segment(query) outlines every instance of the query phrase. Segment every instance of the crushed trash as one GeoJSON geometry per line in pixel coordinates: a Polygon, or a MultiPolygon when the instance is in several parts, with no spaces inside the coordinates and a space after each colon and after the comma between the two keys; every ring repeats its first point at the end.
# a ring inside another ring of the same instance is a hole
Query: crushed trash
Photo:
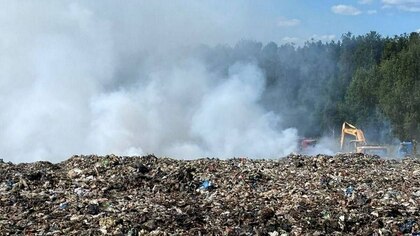
{"type": "Polygon", "coordinates": [[[420,235],[420,173],[420,161],[415,159],[386,160],[373,156],[357,154],[339,154],[333,157],[324,155],[306,156],[296,154],[277,160],[257,160],[242,158],[223,160],[214,159],[178,160],[167,158],[158,158],[152,155],[142,157],[98,156],[75,156],[56,165],[45,161],[19,164],[0,162],[0,235],[195,235],[415,235],[420,235]]]}
{"type": "Polygon", "coordinates": [[[60,203],[59,208],[62,209],[66,209],[68,207],[68,203],[66,202],[62,203],[60,203]]]}
{"type": "Polygon", "coordinates": [[[346,197],[351,197],[353,193],[354,190],[352,186],[350,186],[346,188],[345,193],[346,197]]]}
{"type": "Polygon", "coordinates": [[[416,221],[414,220],[407,220],[399,226],[400,232],[405,233],[412,233],[412,229],[415,224],[416,226],[416,221]]]}
{"type": "Polygon", "coordinates": [[[211,190],[215,188],[213,184],[212,185],[211,181],[207,180],[204,180],[201,184],[198,190],[200,191],[201,190],[211,190]]]}

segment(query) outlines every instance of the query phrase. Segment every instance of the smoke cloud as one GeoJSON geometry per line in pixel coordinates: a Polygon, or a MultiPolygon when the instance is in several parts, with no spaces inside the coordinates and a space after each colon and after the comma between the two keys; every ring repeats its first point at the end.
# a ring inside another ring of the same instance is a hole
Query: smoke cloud
{"type": "Polygon", "coordinates": [[[145,1],[118,3],[108,2],[95,3],[46,1],[41,3],[7,1],[0,12],[0,49],[2,53],[0,57],[0,154],[2,158],[15,162],[24,162],[40,160],[60,161],[74,154],[103,154],[140,155],[151,153],[181,158],[193,158],[205,156],[228,157],[238,156],[261,157],[277,157],[285,155],[296,149],[298,132],[294,129],[282,127],[282,117],[263,108],[260,104],[266,81],[261,69],[253,62],[232,64],[224,75],[212,71],[194,52],[193,48],[203,43],[211,45],[220,42],[230,42],[244,25],[241,7],[229,2],[238,12],[233,15],[219,9],[212,2],[180,1],[145,1]]]}
{"type": "Polygon", "coordinates": [[[325,137],[320,138],[317,142],[313,147],[308,147],[305,151],[304,149],[303,154],[310,155],[324,154],[327,155],[333,155],[336,153],[340,152],[339,147],[338,140],[331,137],[323,136],[325,137]]]}

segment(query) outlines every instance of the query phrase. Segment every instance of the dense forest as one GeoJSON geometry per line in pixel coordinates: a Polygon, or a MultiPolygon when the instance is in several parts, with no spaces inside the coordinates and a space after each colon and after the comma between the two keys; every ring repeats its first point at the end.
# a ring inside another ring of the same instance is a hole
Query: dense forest
{"type": "Polygon", "coordinates": [[[347,121],[366,131],[367,139],[378,142],[389,142],[395,138],[402,140],[409,140],[415,138],[420,138],[420,37],[418,33],[414,33],[391,37],[384,37],[375,32],[371,32],[361,36],[356,36],[349,33],[342,35],[341,39],[336,42],[324,42],[312,40],[301,46],[296,46],[292,44],[278,45],[273,42],[264,45],[258,42],[242,40],[232,47],[224,45],[200,48],[204,59],[211,70],[220,73],[225,73],[232,64],[240,62],[252,62],[257,64],[263,71],[266,77],[266,88],[261,102],[268,110],[281,114],[283,127],[298,127],[301,136],[312,137],[318,137],[324,135],[339,136],[342,121],[347,121]]]}

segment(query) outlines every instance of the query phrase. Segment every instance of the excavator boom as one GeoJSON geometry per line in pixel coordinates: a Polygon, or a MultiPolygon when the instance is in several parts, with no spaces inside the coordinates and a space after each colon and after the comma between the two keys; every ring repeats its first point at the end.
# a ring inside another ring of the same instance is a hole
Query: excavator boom
{"type": "Polygon", "coordinates": [[[366,145],[367,144],[366,141],[364,134],[362,130],[358,129],[353,125],[349,123],[345,122],[344,122],[342,126],[342,133],[341,135],[340,146],[343,151],[344,146],[345,136],[347,135],[351,135],[355,137],[355,140],[350,141],[352,142],[355,142],[357,146],[358,144],[362,145],[366,145]]]}

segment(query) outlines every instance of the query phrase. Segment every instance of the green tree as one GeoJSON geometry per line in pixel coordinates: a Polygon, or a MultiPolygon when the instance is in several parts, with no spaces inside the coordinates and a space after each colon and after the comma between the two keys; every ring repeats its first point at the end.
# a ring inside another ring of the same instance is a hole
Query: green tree
{"type": "Polygon", "coordinates": [[[383,61],[381,65],[381,73],[383,77],[379,95],[379,101],[381,108],[387,117],[391,120],[394,132],[401,140],[406,139],[419,138],[420,134],[420,97],[419,93],[420,87],[420,39],[418,34],[414,33],[408,39],[408,46],[400,52],[388,60],[383,61]]]}

